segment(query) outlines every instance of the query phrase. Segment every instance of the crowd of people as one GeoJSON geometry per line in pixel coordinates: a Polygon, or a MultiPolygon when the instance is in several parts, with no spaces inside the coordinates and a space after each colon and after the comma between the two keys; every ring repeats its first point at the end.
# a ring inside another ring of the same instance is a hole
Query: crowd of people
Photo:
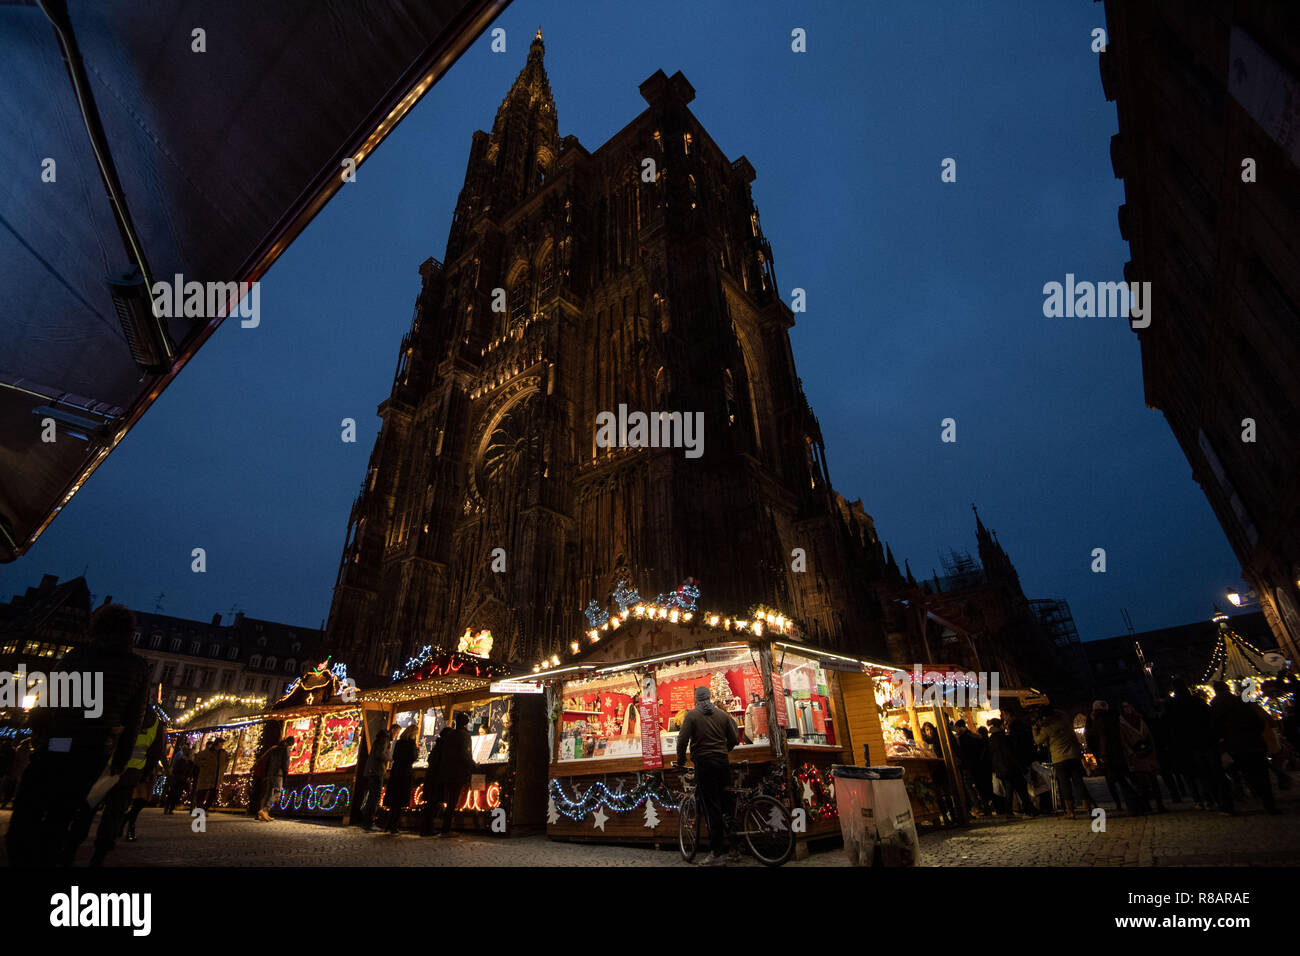
{"type": "MultiPolygon", "coordinates": [[[[1161,716],[1145,716],[1127,700],[1114,709],[1107,700],[1096,700],[1082,721],[1056,708],[1037,708],[1006,722],[998,717],[973,732],[962,719],[949,723],[948,747],[959,773],[959,785],[972,817],[1003,814],[1036,817],[1051,810],[1053,781],[1066,817],[1074,820],[1079,805],[1090,815],[1097,806],[1085,783],[1087,771],[1103,778],[1116,810],[1135,815],[1168,812],[1166,801],[1180,803],[1189,798],[1195,808],[1236,815],[1237,802],[1247,789],[1268,813],[1278,813],[1273,786],[1285,790],[1293,786],[1287,770],[1295,767],[1300,743],[1294,716],[1278,722],[1256,704],[1246,702],[1224,682],[1213,684],[1214,698],[1209,702],[1178,680],[1161,716]]],[[[954,791],[942,770],[936,776],[941,822],[956,822],[954,791]]],[[[938,756],[943,753],[939,730],[929,721],[921,727],[922,743],[938,756]]]]}
{"type": "MultiPolygon", "coordinates": [[[[367,757],[363,770],[363,787],[359,790],[361,826],[368,832],[374,831],[381,808],[385,812],[381,824],[389,834],[399,833],[403,811],[410,805],[414,778],[414,767],[419,751],[415,725],[402,729],[394,725],[378,733],[367,757]]],[[[442,729],[429,753],[423,788],[424,802],[420,817],[421,836],[445,837],[450,834],[454,815],[462,790],[469,785],[476,766],[473,756],[472,736],[468,728],[470,717],[466,712],[455,712],[451,726],[442,729]]]]}

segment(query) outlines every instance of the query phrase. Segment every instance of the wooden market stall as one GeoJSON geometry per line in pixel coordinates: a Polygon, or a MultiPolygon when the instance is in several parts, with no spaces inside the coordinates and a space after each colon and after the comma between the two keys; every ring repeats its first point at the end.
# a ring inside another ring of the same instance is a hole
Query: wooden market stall
{"type": "Polygon", "coordinates": [[[538,668],[518,679],[544,684],[550,717],[547,834],[557,840],[671,843],[676,839],[680,776],[674,769],[678,732],[700,684],[711,688],[713,701],[736,721],[741,742],[729,755],[739,783],[747,786],[766,779],[795,813],[795,833],[800,840],[840,834],[829,767],[850,761],[865,746],[883,756],[883,736],[870,722],[876,706],[864,717],[845,708],[842,667],[863,671],[884,666],[835,654],[796,639],[793,622],[779,613],[760,609],[743,619],[696,613],[688,608],[642,604],[630,605],[587,634],[586,647],[576,641],[568,664],[538,668]]]}
{"type": "Polygon", "coordinates": [[[270,810],[273,815],[344,819],[352,807],[367,705],[358,700],[358,690],[346,676],[346,667],[325,660],[292,683],[283,697],[264,714],[263,749],[290,737],[293,741],[289,748],[289,766],[284,788],[270,810]]]}
{"type": "MultiPolygon", "coordinates": [[[[492,642],[489,634],[486,644],[462,641],[461,649],[452,653],[426,648],[395,674],[391,686],[360,692],[357,700],[369,708],[365,731],[367,753],[378,732],[388,726],[400,734],[412,727],[416,728],[417,758],[414,767],[414,784],[407,805],[401,809],[403,827],[419,828],[427,792],[434,792],[426,778],[430,755],[442,729],[454,725],[457,712],[468,716],[476,772],[458,797],[453,828],[507,834],[521,827],[540,826],[544,818],[545,754],[545,713],[538,686],[501,682],[509,668],[486,657],[492,642]]],[[[388,807],[386,791],[383,806],[388,807]]]]}

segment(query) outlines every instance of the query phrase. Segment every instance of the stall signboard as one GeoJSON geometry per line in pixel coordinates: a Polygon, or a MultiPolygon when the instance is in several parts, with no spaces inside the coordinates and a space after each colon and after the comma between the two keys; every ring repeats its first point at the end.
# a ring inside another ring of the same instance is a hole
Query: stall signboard
{"type": "Polygon", "coordinates": [[[868,671],[868,667],[865,663],[846,660],[834,659],[822,659],[818,661],[818,666],[825,670],[830,670],[860,673],[864,673],[868,671]]]}
{"type": "Polygon", "coordinates": [[[543,688],[539,683],[513,680],[507,680],[490,683],[490,694],[539,694],[543,692],[543,688]]]}
{"type": "Polygon", "coordinates": [[[657,700],[643,700],[639,704],[641,732],[640,736],[644,769],[662,769],[663,763],[660,742],[659,710],[657,700]]]}

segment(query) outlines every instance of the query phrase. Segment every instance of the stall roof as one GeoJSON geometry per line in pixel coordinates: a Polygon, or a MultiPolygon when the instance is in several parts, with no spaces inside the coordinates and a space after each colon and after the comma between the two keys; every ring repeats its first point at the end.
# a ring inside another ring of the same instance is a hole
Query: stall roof
{"type": "Polygon", "coordinates": [[[343,160],[363,161],[510,0],[282,0],[171,1],[164,6],[128,0],[11,0],[0,5],[0,129],[0,168],[7,172],[0,207],[0,561],[11,561],[26,550],[222,321],[228,301],[209,314],[161,320],[112,292],[108,281],[141,264],[148,281],[234,283],[257,281],[342,184],[343,160]],[[44,418],[58,422],[58,441],[41,441],[44,418]]]}
{"type": "Polygon", "coordinates": [[[455,674],[441,674],[414,680],[400,682],[387,687],[361,691],[356,694],[356,701],[391,703],[446,695],[488,687],[498,677],[455,674]]]}
{"type": "Polygon", "coordinates": [[[779,637],[745,638],[732,632],[726,632],[734,635],[732,640],[721,640],[716,643],[619,662],[598,662],[586,660],[535,672],[516,675],[511,680],[532,682],[561,677],[572,678],[583,672],[600,673],[643,666],[650,663],[694,656],[705,653],[709,650],[743,646],[753,640],[772,641],[774,645],[787,648],[820,661],[837,660],[850,664],[860,665],[863,672],[873,669],[894,671],[903,669],[895,665],[879,663],[857,655],[848,655],[825,649],[815,645],[779,637]]]}

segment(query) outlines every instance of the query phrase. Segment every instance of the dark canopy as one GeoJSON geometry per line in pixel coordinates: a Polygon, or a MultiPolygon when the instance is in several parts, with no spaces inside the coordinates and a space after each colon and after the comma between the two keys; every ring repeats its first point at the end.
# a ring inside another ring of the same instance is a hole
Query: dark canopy
{"type": "Polygon", "coordinates": [[[345,157],[361,162],[506,4],[508,0],[190,0],[0,0],[0,284],[0,560],[9,561],[24,551],[220,322],[226,308],[199,317],[154,319],[147,306],[135,319],[157,336],[161,360],[151,364],[132,349],[108,281],[143,261],[149,281],[241,282],[258,279],[339,186],[345,157]],[[57,440],[42,442],[42,420],[56,422],[57,440]]]}

